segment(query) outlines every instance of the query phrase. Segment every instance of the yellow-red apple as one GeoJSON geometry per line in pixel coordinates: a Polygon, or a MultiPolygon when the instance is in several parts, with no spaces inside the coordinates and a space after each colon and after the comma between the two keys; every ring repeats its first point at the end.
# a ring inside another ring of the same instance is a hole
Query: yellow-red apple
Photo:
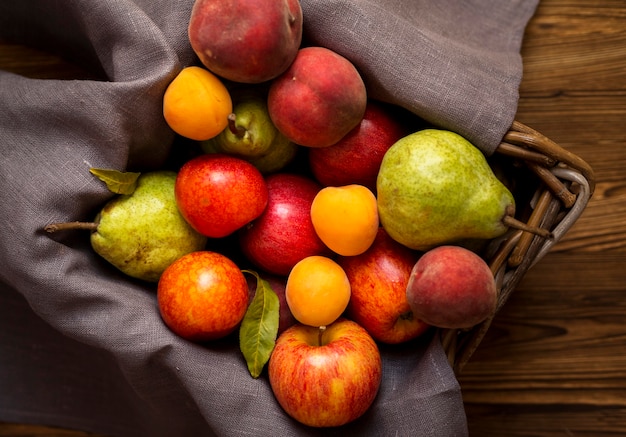
{"type": "Polygon", "coordinates": [[[381,382],[382,372],[382,364],[378,347],[366,330],[353,321],[341,318],[322,331],[318,328],[297,324],[284,331],[278,338],[268,365],[270,385],[277,400],[288,415],[306,425],[314,427],[332,427],[344,425],[355,420],[367,411],[375,399],[381,382]]]}
{"type": "Polygon", "coordinates": [[[340,257],[336,260],[344,269],[350,282],[352,292],[346,315],[361,325],[378,341],[389,344],[396,344],[416,338],[428,329],[429,325],[416,316],[409,306],[406,295],[406,290],[412,269],[419,257],[419,253],[405,247],[389,237],[384,229],[380,228],[373,243],[367,251],[359,255],[347,257],[340,257]]]}

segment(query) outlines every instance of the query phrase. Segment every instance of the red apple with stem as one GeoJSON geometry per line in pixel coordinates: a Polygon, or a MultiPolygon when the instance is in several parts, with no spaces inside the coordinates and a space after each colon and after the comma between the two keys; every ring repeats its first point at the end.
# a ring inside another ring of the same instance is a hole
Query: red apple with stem
{"type": "Polygon", "coordinates": [[[334,427],[344,425],[357,419],[367,411],[375,399],[380,386],[382,375],[382,364],[378,347],[366,330],[351,320],[341,318],[323,329],[297,324],[288,329],[279,336],[269,362],[269,381],[276,399],[288,415],[306,425],[314,427],[334,427]]]}
{"type": "Polygon", "coordinates": [[[366,252],[356,256],[338,258],[337,262],[343,267],[350,282],[352,292],[346,315],[361,325],[378,341],[389,344],[397,344],[416,338],[428,329],[429,325],[416,316],[409,305],[406,295],[406,290],[412,269],[418,259],[420,254],[395,241],[380,227],[374,242],[366,252]]]}
{"type": "Polygon", "coordinates": [[[317,182],[302,175],[287,173],[277,173],[266,178],[266,184],[268,191],[268,203],[263,213],[255,220],[240,231],[240,244],[243,254],[258,267],[268,273],[285,276],[297,262],[309,256],[327,253],[328,249],[317,235],[312,223],[310,213],[312,201],[321,188],[317,182]]]}
{"type": "Polygon", "coordinates": [[[496,310],[498,293],[494,277],[489,266],[478,254],[460,246],[446,245],[429,250],[418,261],[413,268],[406,290],[407,299],[414,314],[434,326],[451,329],[460,329],[471,328],[494,314],[496,310]]]}
{"type": "Polygon", "coordinates": [[[309,161],[311,170],[315,178],[324,186],[342,186],[352,184],[364,185],[374,192],[376,191],[376,178],[385,152],[398,140],[411,132],[415,127],[409,123],[407,116],[400,108],[369,99],[363,119],[358,125],[336,143],[328,147],[309,149],[309,161]]]}
{"type": "Polygon", "coordinates": [[[234,262],[225,256],[213,251],[196,251],[183,256],[170,265],[161,275],[157,288],[157,300],[160,313],[167,326],[176,334],[191,341],[205,341],[218,339],[226,336],[237,328],[244,316],[248,305],[248,286],[244,275],[234,262]]]}
{"type": "Polygon", "coordinates": [[[223,154],[208,154],[198,156],[187,161],[179,170],[175,186],[176,203],[182,215],[195,230],[208,237],[221,238],[231,234],[259,216],[267,205],[268,193],[264,178],[258,169],[243,159],[223,154]]]}

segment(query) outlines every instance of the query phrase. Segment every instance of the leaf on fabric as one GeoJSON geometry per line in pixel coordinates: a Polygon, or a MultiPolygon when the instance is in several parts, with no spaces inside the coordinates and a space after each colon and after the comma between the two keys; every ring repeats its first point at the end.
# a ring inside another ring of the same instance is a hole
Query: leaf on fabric
{"type": "Polygon", "coordinates": [[[90,168],[90,173],[97,177],[106,184],[108,188],[112,193],[129,195],[133,193],[137,185],[137,180],[141,173],[135,172],[124,172],[112,169],[90,168]]]}
{"type": "Polygon", "coordinates": [[[258,281],[254,297],[251,302],[242,321],[239,332],[240,349],[247,363],[248,369],[253,378],[258,378],[269,359],[274,348],[277,336],[279,323],[279,299],[267,281],[262,279],[256,272],[246,270],[245,272],[254,275],[258,281]]]}

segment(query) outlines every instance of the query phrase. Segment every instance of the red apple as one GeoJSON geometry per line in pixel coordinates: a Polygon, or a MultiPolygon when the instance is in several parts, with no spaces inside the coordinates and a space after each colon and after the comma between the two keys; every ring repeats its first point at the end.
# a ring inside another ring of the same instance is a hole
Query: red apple
{"type": "Polygon", "coordinates": [[[337,142],[359,123],[364,114],[367,102],[366,88],[358,71],[348,59],[326,48],[320,47],[306,47],[300,49],[290,67],[281,75],[272,81],[269,89],[268,102],[268,110],[271,118],[278,130],[296,144],[309,147],[327,147],[337,142]]]}
{"type": "Polygon", "coordinates": [[[495,313],[497,302],[497,289],[493,275],[488,265],[478,254],[459,246],[440,246],[425,253],[414,266],[406,290],[407,300],[415,315],[430,324],[441,328],[458,329],[471,328],[495,313]]]}
{"type": "Polygon", "coordinates": [[[366,412],[374,401],[381,383],[382,371],[381,357],[375,342],[365,329],[349,319],[339,319],[322,331],[318,328],[297,324],[288,329],[279,336],[269,362],[269,381],[275,397],[286,413],[299,422],[312,427],[333,427],[343,425],[355,420],[366,412]]]}
{"type": "Polygon", "coordinates": [[[257,219],[241,230],[240,235],[240,245],[245,256],[259,268],[269,273],[285,276],[297,262],[308,256],[326,253],[328,249],[316,234],[310,216],[311,205],[321,186],[313,180],[302,175],[283,173],[278,173],[265,178],[268,191],[268,204],[264,211],[257,219]]]}
{"type": "MultiPolygon", "coordinates": [[[[273,275],[260,275],[263,280],[267,281],[270,286],[277,296],[279,301],[279,320],[278,335],[291,326],[298,322],[297,321],[291,312],[286,301],[286,278],[284,277],[273,275]]],[[[249,296],[249,302],[251,302],[255,295],[257,287],[257,279],[252,276],[246,276],[248,284],[249,296]]]]}
{"type": "Polygon", "coordinates": [[[175,186],[176,203],[182,215],[195,230],[208,237],[219,238],[229,235],[259,216],[267,205],[268,193],[264,178],[258,169],[244,159],[222,154],[208,154],[196,157],[186,162],[179,170],[175,186]]]}
{"type": "Polygon", "coordinates": [[[208,251],[197,251],[183,256],[170,265],[161,276],[157,289],[157,300],[160,313],[167,326],[176,334],[191,341],[207,341],[224,337],[236,329],[245,315],[248,303],[248,287],[244,275],[234,262],[219,253],[208,251]]]}
{"type": "Polygon", "coordinates": [[[430,327],[417,317],[411,309],[406,297],[406,289],[412,269],[419,257],[418,253],[394,241],[383,229],[379,228],[376,238],[368,250],[360,255],[348,257],[340,257],[336,260],[344,269],[350,282],[352,292],[346,315],[364,327],[374,339],[384,343],[393,344],[404,342],[417,337],[430,327]]]}
{"type": "Polygon", "coordinates": [[[376,179],[384,154],[397,140],[410,133],[411,127],[406,122],[406,118],[399,108],[393,106],[370,100],[367,105],[364,117],[359,124],[338,142],[328,147],[309,149],[309,161],[311,170],[315,178],[324,186],[342,186],[352,184],[364,185],[374,192],[376,191],[376,179]]]}

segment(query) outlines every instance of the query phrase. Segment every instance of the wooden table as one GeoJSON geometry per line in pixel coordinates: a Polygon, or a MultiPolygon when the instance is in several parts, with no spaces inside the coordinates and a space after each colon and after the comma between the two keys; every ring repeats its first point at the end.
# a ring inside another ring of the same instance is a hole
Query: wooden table
{"type": "MultiPolygon", "coordinates": [[[[471,435],[476,437],[527,436],[593,436],[626,435],[626,31],[626,1],[543,0],[527,29],[523,50],[525,70],[517,119],[541,132],[589,162],[596,172],[597,185],[595,193],[582,217],[544,259],[530,271],[497,317],[489,333],[459,378],[463,391],[471,435]]],[[[60,59],[7,44],[0,44],[0,68],[36,77],[72,77],[80,73],[60,59]]],[[[0,436],[85,436],[82,432],[16,424],[0,424],[0,436]]]]}
{"type": "Polygon", "coordinates": [[[584,159],[594,168],[597,179],[596,191],[583,215],[570,231],[539,264],[529,272],[497,318],[490,332],[460,377],[472,436],[583,436],[626,435],[626,1],[543,0],[527,29],[523,49],[525,72],[517,118],[548,136],[584,159]]]}

